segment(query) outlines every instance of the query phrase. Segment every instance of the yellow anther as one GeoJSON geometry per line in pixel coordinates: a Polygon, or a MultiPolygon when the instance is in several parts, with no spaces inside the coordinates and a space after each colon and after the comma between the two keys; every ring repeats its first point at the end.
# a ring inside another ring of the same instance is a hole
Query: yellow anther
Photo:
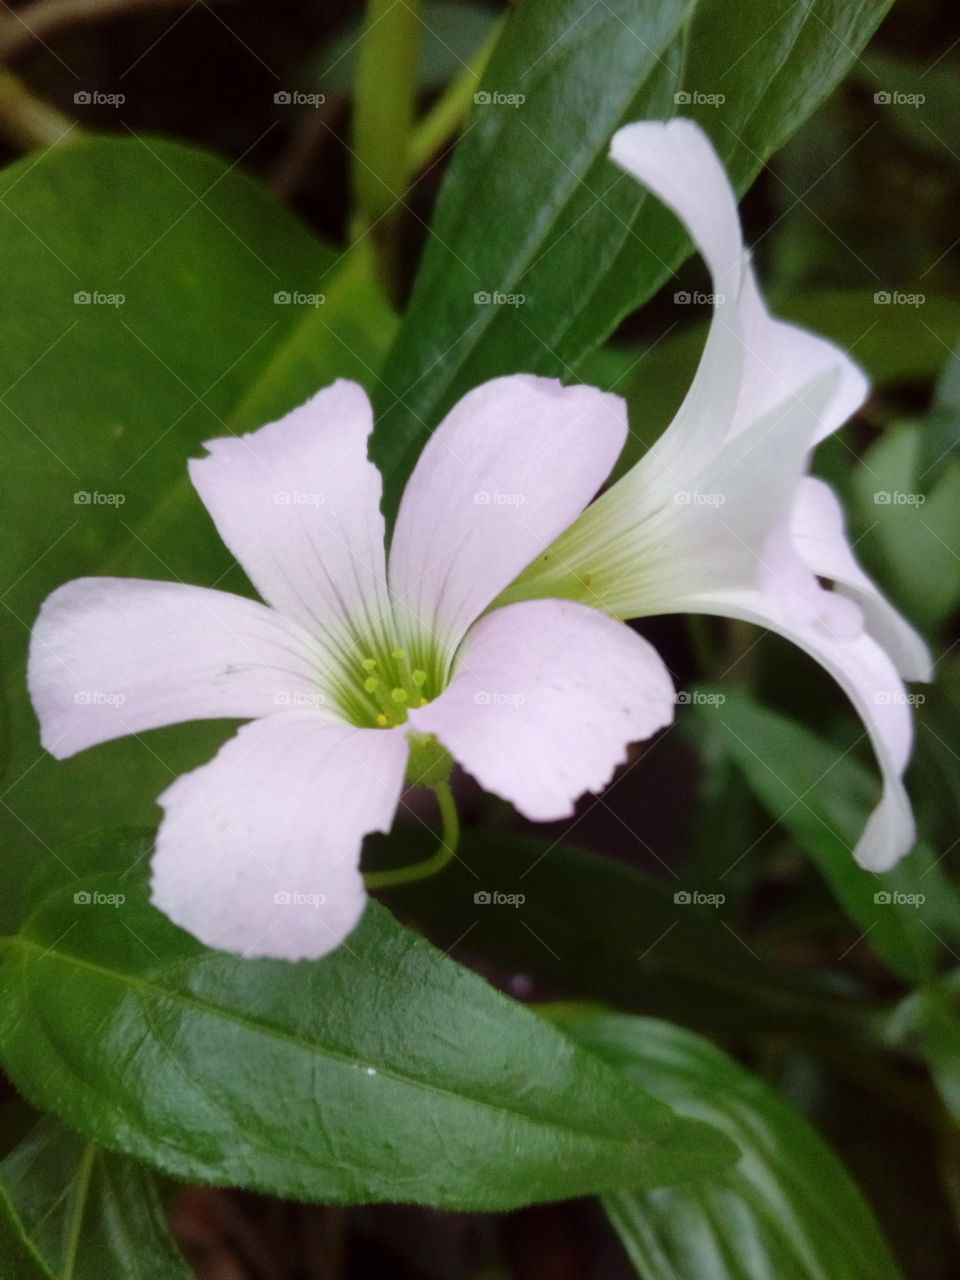
{"type": "Polygon", "coordinates": [[[387,725],[389,723],[388,718],[385,714],[379,713],[377,717],[377,724],[382,727],[387,725]]]}
{"type": "Polygon", "coordinates": [[[427,699],[421,696],[419,706],[423,706],[427,705],[427,699]]]}

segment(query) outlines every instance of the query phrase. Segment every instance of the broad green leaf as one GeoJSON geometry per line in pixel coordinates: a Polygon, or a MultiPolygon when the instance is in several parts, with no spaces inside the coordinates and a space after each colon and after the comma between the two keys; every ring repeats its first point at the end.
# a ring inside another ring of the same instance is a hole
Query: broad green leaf
{"type": "Polygon", "coordinates": [[[0,1164],[0,1186],[11,1201],[26,1237],[54,1274],[74,1280],[108,1280],[114,1276],[126,1280],[188,1280],[193,1274],[171,1237],[154,1174],[132,1161],[106,1152],[61,1127],[52,1117],[44,1117],[33,1130],[0,1164]]]}
{"type": "Polygon", "coordinates": [[[877,778],[848,751],[827,742],[784,716],[759,706],[742,692],[727,692],[724,705],[710,710],[711,723],[725,731],[727,748],[755,794],[770,814],[815,860],[828,885],[870,946],[902,977],[917,981],[930,973],[943,947],[957,938],[960,910],[957,891],[944,876],[936,855],[922,843],[892,870],[880,876],[857,866],[851,854],[878,796],[877,778]]]}
{"type": "Polygon", "coordinates": [[[26,1096],[102,1146],[132,1155],[170,1174],[206,1183],[239,1184],[294,1198],[332,1202],[403,1201],[465,1209],[500,1209],[620,1186],[665,1184],[725,1167],[732,1148],[708,1128],[675,1121],[671,1113],[538,1018],[395,922],[386,910],[374,902],[346,944],[319,963],[249,960],[206,950],[147,903],[147,838],[96,836],[68,851],[70,862],[85,869],[81,878],[51,891],[7,943],[0,971],[0,1043],[4,1068],[26,1096]]]}
{"type": "Polygon", "coordinates": [[[901,1274],[865,1200],[841,1164],[805,1120],[762,1081],[705,1040],[665,1022],[574,1009],[560,1010],[559,1025],[677,1110],[720,1127],[742,1150],[735,1167],[685,1187],[643,1192],[624,1190],[605,1195],[603,1203],[637,1271],[646,1280],[687,1280],[691,1277],[733,1280],[895,1280],[901,1274]]]}
{"type": "MultiPolygon", "coordinates": [[[[846,993],[789,971],[755,948],[725,909],[683,901],[686,882],[668,871],[661,882],[615,862],[549,839],[525,837],[502,831],[465,831],[456,861],[431,880],[387,891],[383,896],[392,909],[426,929],[433,941],[445,950],[461,942],[472,953],[535,980],[541,988],[678,1020],[694,1027],[726,1035],[786,1032],[830,1039],[876,1039],[873,1015],[860,990],[846,993]]],[[[401,829],[390,841],[390,852],[412,862],[417,855],[403,844],[410,836],[401,829]]]]}
{"type": "MultiPolygon", "coordinates": [[[[393,319],[379,298],[362,254],[343,259],[315,240],[275,200],[239,171],[199,151],[159,140],[91,137],[66,150],[30,157],[0,174],[0,386],[6,389],[0,411],[4,443],[0,482],[0,623],[13,753],[7,767],[2,809],[6,866],[15,855],[21,868],[63,838],[109,822],[156,820],[155,797],[174,775],[210,757],[225,734],[225,725],[178,726],[141,739],[127,739],[58,765],[44,756],[26,694],[22,666],[30,627],[44,595],[70,577],[101,573],[187,581],[249,591],[188,481],[186,463],[209,437],[255,428],[285,412],[339,375],[370,385],[393,329],[393,319]],[[73,302],[77,292],[125,295],[123,305],[73,302]],[[136,192],[136,199],[106,200],[110,192],[136,192]]],[[[0,912],[9,921],[14,905],[6,894],[0,912]]]]}
{"type": "Polygon", "coordinates": [[[597,6],[592,0],[531,0],[513,10],[484,75],[482,89],[491,99],[476,106],[447,176],[407,317],[386,365],[374,454],[386,472],[388,508],[395,506],[402,484],[430,431],[459,396],[484,378],[522,371],[570,378],[624,315],[650,297],[690,252],[690,243],[672,217],[605,158],[615,128],[632,120],[686,114],[700,119],[718,147],[738,191],[744,190],[770,155],[837,82],[886,11],[890,0],[814,0],[802,7],[789,0],[732,7],[727,0],[617,0],[597,6]]]}

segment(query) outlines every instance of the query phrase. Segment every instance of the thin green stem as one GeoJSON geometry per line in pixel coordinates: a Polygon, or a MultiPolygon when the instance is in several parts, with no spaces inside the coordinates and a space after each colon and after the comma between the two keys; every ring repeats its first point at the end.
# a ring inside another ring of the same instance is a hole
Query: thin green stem
{"type": "Polygon", "coordinates": [[[401,868],[366,873],[363,878],[367,889],[381,889],[414,882],[431,876],[442,870],[455,855],[459,844],[460,832],[459,818],[454,797],[448,782],[436,783],[433,788],[438,802],[442,823],[442,834],[440,844],[436,851],[427,859],[401,868]]]}
{"type": "Polygon", "coordinates": [[[710,680],[716,677],[717,658],[716,647],[710,634],[710,620],[706,615],[688,614],[686,620],[689,641],[702,679],[710,680]]]}
{"type": "Polygon", "coordinates": [[[356,239],[370,232],[376,244],[389,291],[396,298],[399,286],[401,216],[410,178],[409,155],[414,113],[421,31],[420,0],[368,0],[365,26],[360,52],[355,95],[353,162],[353,186],[355,210],[353,232],[356,239]]]}
{"type": "Polygon", "coordinates": [[[77,1176],[77,1183],[65,1251],[62,1280],[72,1280],[78,1259],[82,1228],[87,1208],[88,1195],[97,1151],[96,1146],[91,1143],[86,1146],[77,1176]]]}
{"type": "Polygon", "coordinates": [[[46,101],[34,95],[25,82],[11,72],[0,69],[0,135],[17,148],[24,151],[49,148],[63,144],[79,133],[79,127],[46,101]]]}
{"type": "Polygon", "coordinates": [[[450,83],[441,96],[417,124],[410,137],[408,155],[410,173],[416,173],[428,163],[458,132],[467,116],[479,83],[506,19],[502,18],[494,22],[488,35],[469,62],[450,83]]]}

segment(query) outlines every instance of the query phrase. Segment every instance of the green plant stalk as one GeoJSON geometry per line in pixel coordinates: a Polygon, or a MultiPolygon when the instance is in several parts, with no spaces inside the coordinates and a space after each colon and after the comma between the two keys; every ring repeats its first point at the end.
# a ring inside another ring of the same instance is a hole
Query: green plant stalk
{"type": "Polygon", "coordinates": [[[452,80],[438,100],[416,126],[410,136],[408,150],[408,170],[411,174],[420,171],[458,133],[468,114],[476,91],[506,20],[500,17],[492,26],[489,33],[463,70],[452,80]]]}
{"type": "Polygon", "coordinates": [[[421,0],[369,0],[360,53],[355,94],[352,183],[354,204],[353,239],[369,234],[374,238],[389,293],[396,298],[399,289],[400,237],[403,210],[410,177],[409,155],[415,102],[421,29],[421,0]]]}
{"type": "Polygon", "coordinates": [[[442,822],[442,834],[440,843],[435,853],[425,860],[404,867],[376,872],[368,872],[363,876],[365,885],[368,889],[389,888],[426,878],[442,870],[456,854],[460,836],[459,819],[455,801],[449,783],[443,782],[433,786],[440,810],[442,822]]]}
{"type": "Polygon", "coordinates": [[[19,77],[4,69],[0,69],[0,135],[19,150],[29,151],[63,145],[72,135],[79,133],[78,126],[54,107],[35,95],[19,77]]]}

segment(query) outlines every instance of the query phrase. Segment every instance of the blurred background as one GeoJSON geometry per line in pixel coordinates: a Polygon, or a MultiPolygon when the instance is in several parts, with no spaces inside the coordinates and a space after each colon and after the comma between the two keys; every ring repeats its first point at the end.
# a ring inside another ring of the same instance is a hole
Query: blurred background
{"type": "MultiPolygon", "coordinates": [[[[859,554],[893,599],[935,644],[939,678],[919,710],[918,748],[909,778],[924,832],[950,866],[960,805],[956,613],[960,596],[960,377],[953,352],[960,332],[960,10],[929,0],[898,0],[853,72],[762,173],[742,204],[746,230],[772,308],[834,338],[867,366],[876,389],[863,413],[819,452],[817,467],[844,496],[859,554]],[[877,497],[902,491],[923,497],[912,503],[877,497]]],[[[253,0],[36,0],[29,5],[0,5],[0,160],[7,164],[74,129],[173,138],[209,149],[255,176],[322,238],[342,246],[350,237],[351,102],[363,10],[360,4],[253,0]]],[[[949,1280],[960,1273],[957,1233],[958,1153],[954,1143],[937,1146],[939,1107],[928,1075],[910,1055],[876,1064],[871,1079],[829,1046],[829,1029],[815,1053],[768,1018],[758,1034],[693,996],[678,1014],[670,996],[686,979],[666,961],[662,979],[621,991],[589,943],[560,950],[484,924],[464,939],[441,891],[390,895],[391,907],[520,1000],[590,996],[706,1030],[795,1101],[841,1155],[866,1192],[912,1280],[949,1280]]],[[[674,733],[634,753],[628,786],[617,785],[548,835],[637,868],[673,890],[678,867],[685,883],[723,886],[742,946],[797,975],[815,973],[826,988],[893,1000],[901,987],[836,901],[805,844],[817,836],[771,824],[759,785],[749,786],[711,703],[688,707],[674,733]]],[[[486,1217],[400,1207],[308,1208],[237,1192],[170,1187],[170,1210],[177,1240],[202,1280],[316,1280],[319,1276],[414,1280],[615,1280],[635,1274],[598,1206],[583,1202],[486,1217]]],[[[858,770],[873,768],[853,715],[827,677],[777,639],[734,625],[667,618],[643,624],[683,688],[701,682],[720,689],[732,668],[760,703],[846,750],[858,770]]],[[[629,319],[593,365],[594,379],[628,395],[640,434],[653,439],[679,402],[702,345],[708,311],[684,299],[708,288],[703,266],[695,259],[641,313],[629,319]],[[647,353],[623,382],[618,371],[647,353]]],[[[434,0],[425,7],[418,110],[427,111],[488,43],[504,6],[434,0]]],[[[424,160],[400,213],[404,250],[392,289],[399,307],[409,292],[447,160],[445,140],[424,160]]],[[[526,830],[510,811],[459,780],[463,817],[522,840],[526,830]]],[[[795,747],[779,719],[752,723],[774,757],[795,747]]],[[[412,830],[392,841],[382,856],[404,862],[418,837],[412,830]]],[[[949,1086],[960,1090],[960,1040],[954,1062],[941,1064],[949,1086]]],[[[136,200],[136,192],[104,189],[106,203],[136,200]]]]}

